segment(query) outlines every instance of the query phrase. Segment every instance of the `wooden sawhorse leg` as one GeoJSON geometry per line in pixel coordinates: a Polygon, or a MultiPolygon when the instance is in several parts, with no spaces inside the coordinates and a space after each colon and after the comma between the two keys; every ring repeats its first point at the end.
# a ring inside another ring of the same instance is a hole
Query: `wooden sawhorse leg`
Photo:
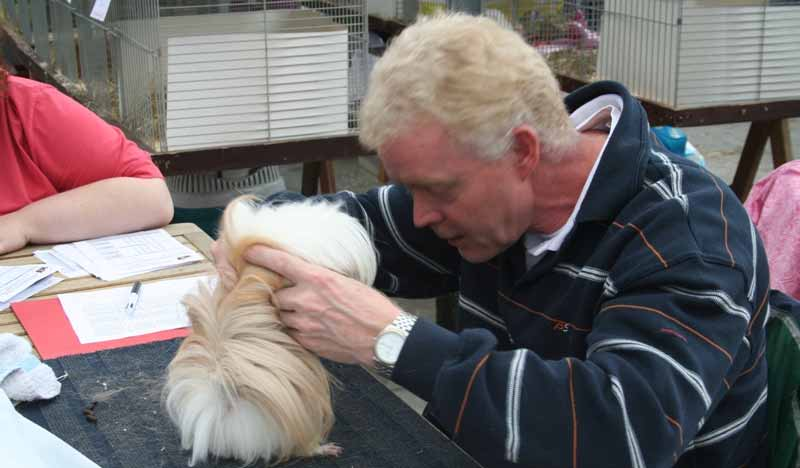
{"type": "Polygon", "coordinates": [[[336,192],[336,187],[333,161],[327,160],[325,161],[316,161],[303,164],[301,193],[306,196],[311,196],[322,193],[332,193],[336,192]]]}
{"type": "Polygon", "coordinates": [[[384,167],[381,161],[379,159],[378,163],[379,167],[378,178],[378,180],[381,185],[386,185],[389,181],[389,179],[387,175],[384,167]]]}
{"type": "Polygon", "coordinates": [[[777,167],[793,159],[788,119],[779,119],[779,120],[752,122],[744,146],[731,187],[741,201],[745,200],[754,182],[767,140],[770,139],[774,167],[777,167]]]}

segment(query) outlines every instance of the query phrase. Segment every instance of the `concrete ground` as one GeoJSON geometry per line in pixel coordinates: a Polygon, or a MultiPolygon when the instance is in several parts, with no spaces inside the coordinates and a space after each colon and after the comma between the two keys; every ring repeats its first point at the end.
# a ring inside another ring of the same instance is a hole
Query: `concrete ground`
{"type": "MultiPolygon", "coordinates": [[[[732,182],[746,136],[749,124],[736,124],[689,128],[685,129],[689,139],[705,158],[707,167],[729,184],[732,182]]],[[[377,185],[377,164],[375,158],[364,158],[335,161],[335,172],[337,189],[341,190],[364,191],[377,185]]],[[[433,300],[397,300],[404,309],[430,319],[435,318],[435,305],[433,300]]],[[[419,413],[426,403],[406,390],[391,382],[384,380],[384,383],[402,399],[419,413]]],[[[299,191],[301,178],[301,165],[296,165],[283,166],[281,170],[289,190],[299,191]]],[[[791,119],[790,126],[793,154],[800,159],[800,119],[791,119]]],[[[764,177],[772,168],[771,150],[767,144],[756,179],[764,177]]]]}

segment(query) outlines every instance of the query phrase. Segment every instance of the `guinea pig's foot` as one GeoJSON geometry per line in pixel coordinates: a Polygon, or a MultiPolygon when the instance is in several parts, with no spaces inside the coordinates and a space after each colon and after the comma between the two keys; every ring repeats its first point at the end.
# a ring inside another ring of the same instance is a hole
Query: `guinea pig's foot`
{"type": "Polygon", "coordinates": [[[343,451],[342,447],[334,443],[327,443],[320,446],[316,451],[316,455],[337,457],[340,456],[343,451]]]}

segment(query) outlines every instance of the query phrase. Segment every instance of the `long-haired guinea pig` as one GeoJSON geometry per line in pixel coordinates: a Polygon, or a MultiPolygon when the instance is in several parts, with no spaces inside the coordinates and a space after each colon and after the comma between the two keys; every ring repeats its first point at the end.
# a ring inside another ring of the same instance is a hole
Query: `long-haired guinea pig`
{"type": "Polygon", "coordinates": [[[252,198],[240,197],[230,203],[223,214],[220,241],[225,243],[229,261],[238,274],[238,280],[229,291],[219,281],[213,292],[206,287],[184,298],[191,324],[191,333],[183,342],[168,368],[164,396],[167,412],[178,428],[184,449],[192,449],[190,465],[211,457],[235,458],[249,464],[261,458],[269,462],[280,462],[292,457],[339,454],[340,448],[326,440],[334,420],[331,399],[331,379],[318,358],[301,346],[287,334],[274,303],[273,292],[284,285],[284,279],[273,272],[245,262],[242,255],[249,246],[261,244],[282,250],[370,285],[374,280],[377,266],[373,244],[367,232],[357,221],[339,209],[339,205],[326,202],[289,203],[276,206],[258,205],[252,198]]]}

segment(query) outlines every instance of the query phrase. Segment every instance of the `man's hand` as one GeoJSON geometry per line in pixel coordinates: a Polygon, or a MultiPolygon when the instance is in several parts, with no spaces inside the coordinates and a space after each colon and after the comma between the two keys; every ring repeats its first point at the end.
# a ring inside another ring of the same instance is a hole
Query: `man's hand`
{"type": "Polygon", "coordinates": [[[321,267],[311,264],[284,252],[256,245],[246,252],[245,257],[251,263],[262,266],[288,279],[292,286],[277,291],[276,296],[283,323],[289,328],[290,335],[306,348],[322,357],[344,363],[358,363],[369,367],[373,366],[373,347],[375,338],[402,310],[378,291],[362,283],[321,267]]]}
{"type": "Polygon", "coordinates": [[[13,212],[6,215],[0,216],[0,255],[10,252],[18,250],[24,247],[30,242],[24,222],[17,212],[13,212]]]}
{"type": "Polygon", "coordinates": [[[218,272],[219,278],[223,286],[227,290],[231,290],[239,279],[236,272],[228,260],[227,245],[221,240],[215,240],[211,246],[211,250],[215,265],[218,272]]]}

